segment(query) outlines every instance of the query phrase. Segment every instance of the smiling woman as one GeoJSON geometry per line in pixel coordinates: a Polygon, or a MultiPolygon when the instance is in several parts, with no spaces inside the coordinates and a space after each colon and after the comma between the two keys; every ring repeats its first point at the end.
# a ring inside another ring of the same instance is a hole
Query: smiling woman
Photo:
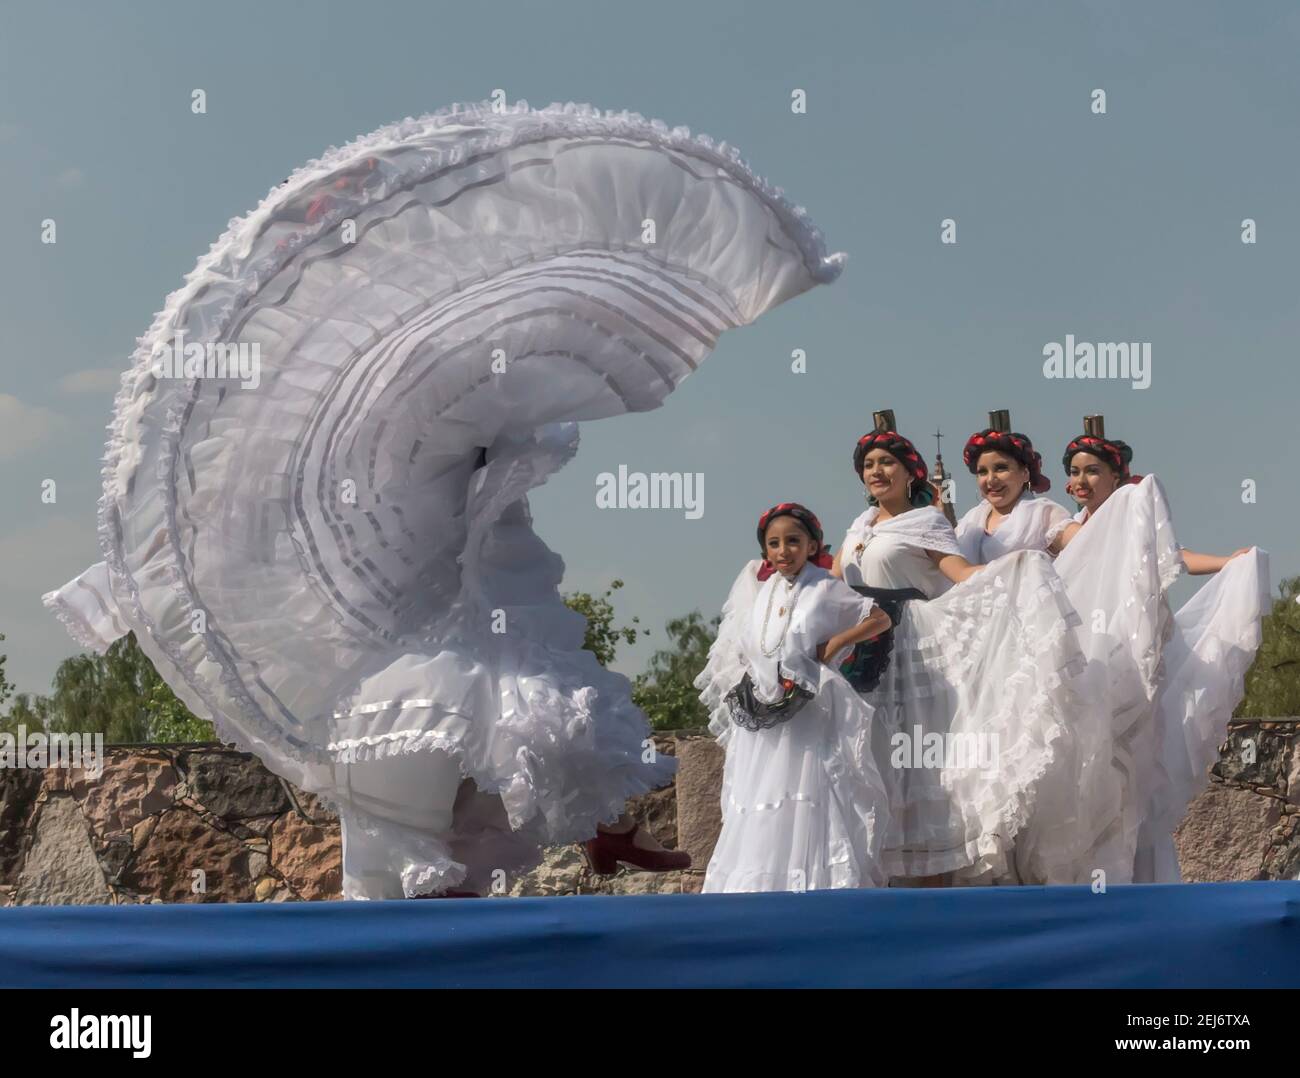
{"type": "Polygon", "coordinates": [[[381,129],[302,167],[216,242],[154,321],[121,383],[108,445],[98,529],[105,562],[46,599],[81,642],[100,648],[130,629],[178,696],[223,737],[255,752],[276,772],[336,803],[343,819],[345,894],[355,899],[476,890],[536,862],[542,844],[583,840],[618,816],[626,798],[667,782],[673,761],[655,759],[627,681],[582,650],[583,620],[559,600],[562,561],[534,534],[526,496],[575,454],[578,422],[655,408],[708,356],[720,334],[839,274],[806,215],[749,170],[733,149],[641,117],[571,106],[515,107],[460,106],[381,129]],[[259,358],[256,382],[159,362],[185,345],[249,345],[259,358]]]}

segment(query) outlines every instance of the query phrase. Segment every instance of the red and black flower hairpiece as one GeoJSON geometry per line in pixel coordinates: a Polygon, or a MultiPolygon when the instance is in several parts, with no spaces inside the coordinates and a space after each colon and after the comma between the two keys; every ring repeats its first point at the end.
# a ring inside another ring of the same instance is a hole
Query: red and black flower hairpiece
{"type": "MultiPolygon", "coordinates": [[[[819,567],[829,569],[833,564],[833,560],[826,550],[823,538],[824,533],[819,520],[811,511],[799,503],[785,502],[772,507],[760,517],[757,529],[757,538],[761,549],[766,555],[765,540],[766,530],[773,520],[781,516],[789,516],[795,519],[819,545],[819,552],[811,561],[819,567]]],[[[775,571],[764,555],[763,563],[758,573],[758,580],[765,580],[775,571]]]]}
{"type": "Polygon", "coordinates": [[[1029,486],[1034,493],[1044,493],[1051,488],[1050,480],[1042,473],[1042,455],[1035,450],[1030,439],[1023,434],[988,428],[971,436],[963,451],[964,462],[972,474],[977,473],[979,456],[985,451],[994,451],[1006,453],[1030,471],[1029,486]]]}
{"type": "Polygon", "coordinates": [[[1063,456],[1063,465],[1068,476],[1074,454],[1082,452],[1089,453],[1107,462],[1120,477],[1122,482],[1135,483],[1140,481],[1142,477],[1131,474],[1129,466],[1132,460],[1133,454],[1132,448],[1122,441],[1084,433],[1072,440],[1068,445],[1063,456]]]}
{"type": "Polygon", "coordinates": [[[877,430],[863,436],[858,441],[853,454],[854,471],[859,480],[864,482],[862,475],[866,455],[874,449],[884,449],[900,461],[915,481],[911,497],[912,504],[918,508],[932,503],[934,495],[928,483],[928,469],[925,462],[909,439],[892,430],[877,430]]]}

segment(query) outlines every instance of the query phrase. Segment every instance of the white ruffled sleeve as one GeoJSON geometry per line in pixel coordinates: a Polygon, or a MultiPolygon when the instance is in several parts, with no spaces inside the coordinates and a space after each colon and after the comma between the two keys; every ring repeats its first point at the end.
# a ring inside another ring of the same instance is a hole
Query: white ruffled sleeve
{"type": "Polygon", "coordinates": [[[871,598],[861,595],[843,581],[834,577],[828,577],[821,585],[809,619],[809,636],[818,645],[827,642],[832,636],[856,627],[870,616],[876,604],[871,598]]]}
{"type": "Polygon", "coordinates": [[[724,700],[725,695],[740,682],[747,668],[742,636],[749,621],[755,597],[760,589],[757,573],[760,563],[757,559],[746,564],[734,582],[723,608],[718,634],[710,649],[705,667],[695,680],[694,685],[710,715],[710,731],[722,740],[731,726],[724,700]]]}
{"type": "Polygon", "coordinates": [[[860,594],[842,580],[829,576],[821,584],[820,590],[809,616],[809,634],[818,644],[823,643],[835,634],[851,629],[869,617],[876,604],[873,600],[860,594]]]}

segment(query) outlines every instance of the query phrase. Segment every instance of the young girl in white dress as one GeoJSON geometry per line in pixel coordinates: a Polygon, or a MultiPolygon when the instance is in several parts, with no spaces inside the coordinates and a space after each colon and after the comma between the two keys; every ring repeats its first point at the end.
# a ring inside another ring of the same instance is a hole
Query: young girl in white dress
{"type": "Polygon", "coordinates": [[[963,556],[953,529],[935,505],[926,467],[912,443],[894,430],[891,413],[877,413],[877,430],[859,440],[854,456],[854,472],[865,486],[870,506],[850,527],[831,571],[884,606],[895,622],[894,630],[876,643],[858,647],[844,671],[876,712],[874,753],[891,792],[891,825],[883,852],[886,868],[899,882],[932,885],[989,881],[1073,882],[1060,874],[1074,863],[1076,835],[1066,830],[1046,829],[1051,839],[1024,850],[1015,841],[1044,804],[1044,790],[1064,790],[1077,784],[1079,766],[1072,729],[1087,709],[1073,682],[1085,665],[1073,627],[1077,621],[1046,553],[1024,550],[1006,555],[982,571],[963,556]]]}
{"type": "Polygon", "coordinates": [[[762,514],[757,532],[763,560],[748,562],[733,585],[709,660],[695,684],[711,713],[711,728],[726,749],[722,796],[723,827],[706,873],[704,892],[786,891],[873,886],[885,881],[878,854],[888,816],[888,797],[869,751],[871,710],[829,662],[859,641],[879,635],[891,624],[883,612],[828,572],[821,525],[811,512],[797,503],[782,503],[762,514]]]}

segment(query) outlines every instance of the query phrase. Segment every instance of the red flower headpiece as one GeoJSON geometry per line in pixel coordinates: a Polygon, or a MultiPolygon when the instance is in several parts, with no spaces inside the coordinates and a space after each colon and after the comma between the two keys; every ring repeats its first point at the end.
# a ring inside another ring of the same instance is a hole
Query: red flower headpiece
{"type": "MultiPolygon", "coordinates": [[[[757,536],[761,551],[765,554],[765,533],[771,522],[781,516],[790,516],[799,522],[819,545],[819,553],[811,560],[815,565],[827,569],[832,568],[833,560],[826,550],[823,540],[823,529],[817,517],[809,509],[798,503],[787,502],[778,504],[765,512],[760,518],[757,529],[757,536]]],[[[757,575],[759,580],[765,580],[776,571],[765,557],[757,575]]]]}
{"type": "Polygon", "coordinates": [[[964,462],[973,475],[977,472],[979,456],[986,451],[998,451],[1011,456],[1030,471],[1030,489],[1036,493],[1044,493],[1051,488],[1050,480],[1042,473],[1042,457],[1034,448],[1030,439],[1021,433],[1005,432],[990,428],[970,436],[963,452],[964,462]]]}
{"type": "MultiPolygon", "coordinates": [[[[1066,475],[1070,475],[1070,463],[1076,453],[1090,453],[1106,462],[1119,473],[1119,482],[1141,482],[1144,477],[1133,475],[1128,469],[1128,465],[1134,457],[1134,453],[1126,443],[1114,438],[1100,438],[1093,434],[1081,434],[1075,440],[1065,447],[1065,455],[1062,459],[1066,475]]],[[[1066,485],[1066,493],[1073,493],[1066,485]]]]}
{"type": "Polygon", "coordinates": [[[1085,434],[1074,438],[1066,448],[1063,458],[1063,464],[1068,477],[1073,456],[1080,452],[1086,452],[1106,461],[1119,475],[1122,482],[1134,483],[1140,482],[1143,476],[1131,474],[1129,468],[1133,455],[1132,448],[1122,441],[1085,434]]]}
{"type": "Polygon", "coordinates": [[[853,456],[854,470],[860,481],[864,481],[862,475],[866,455],[874,449],[884,449],[900,461],[915,481],[912,497],[912,504],[917,507],[929,505],[933,500],[933,493],[928,483],[928,467],[909,439],[894,431],[873,431],[858,440],[853,456]]]}

